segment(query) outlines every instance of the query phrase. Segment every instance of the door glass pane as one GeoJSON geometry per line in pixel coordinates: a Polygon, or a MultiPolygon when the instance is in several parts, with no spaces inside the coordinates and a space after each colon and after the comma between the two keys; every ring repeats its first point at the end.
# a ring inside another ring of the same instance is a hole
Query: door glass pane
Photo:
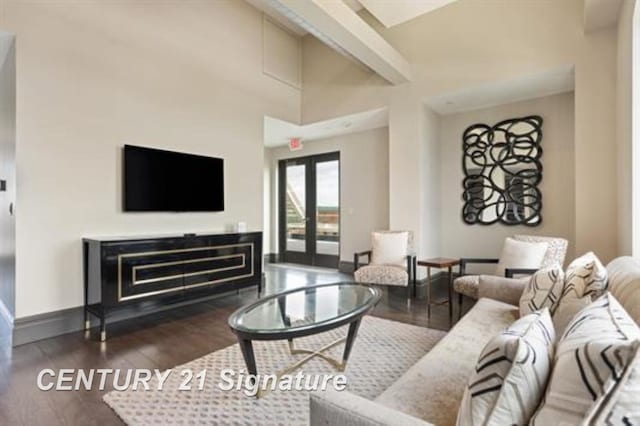
{"type": "Polygon", "coordinates": [[[292,164],[286,166],[286,251],[306,252],[306,240],[305,236],[306,228],[306,186],[305,165],[301,165],[292,164]]]}
{"type": "Polygon", "coordinates": [[[316,211],[317,224],[316,235],[316,252],[319,254],[334,255],[335,256],[339,255],[339,226],[340,222],[339,211],[339,160],[316,163],[316,181],[317,185],[316,192],[317,196],[316,211]]]}

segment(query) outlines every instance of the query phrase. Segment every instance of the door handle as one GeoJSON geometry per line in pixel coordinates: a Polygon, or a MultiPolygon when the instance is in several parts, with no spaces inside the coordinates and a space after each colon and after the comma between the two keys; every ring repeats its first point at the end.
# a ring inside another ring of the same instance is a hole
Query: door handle
{"type": "Polygon", "coordinates": [[[14,204],[12,201],[9,206],[9,212],[12,217],[14,213],[14,204]]]}

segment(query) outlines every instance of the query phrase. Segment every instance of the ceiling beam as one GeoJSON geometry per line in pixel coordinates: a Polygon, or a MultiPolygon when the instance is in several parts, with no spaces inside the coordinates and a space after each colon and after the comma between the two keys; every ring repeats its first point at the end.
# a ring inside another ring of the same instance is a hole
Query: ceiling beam
{"type": "Polygon", "coordinates": [[[270,0],[274,7],[298,25],[305,29],[330,47],[345,55],[353,58],[362,63],[388,81],[393,84],[401,84],[411,80],[411,66],[400,53],[396,50],[342,1],[328,0],[270,0]]]}

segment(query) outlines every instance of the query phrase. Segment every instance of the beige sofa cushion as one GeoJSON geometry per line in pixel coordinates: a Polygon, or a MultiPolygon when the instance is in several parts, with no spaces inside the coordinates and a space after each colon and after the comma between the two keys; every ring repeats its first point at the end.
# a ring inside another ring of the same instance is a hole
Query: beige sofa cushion
{"type": "Polygon", "coordinates": [[[557,345],[552,374],[543,403],[530,423],[534,425],[567,424],[579,424],[585,416],[595,400],[605,392],[604,384],[611,377],[619,378],[622,373],[640,335],[640,330],[637,326],[611,294],[607,293],[579,313],[568,326],[557,345]]]}
{"type": "Polygon", "coordinates": [[[518,318],[518,307],[489,299],[480,299],[476,304],[429,353],[420,360],[376,399],[378,403],[440,426],[455,425],[457,413],[470,376],[474,369],[476,360],[484,347],[492,337],[501,332],[518,318]]]}
{"type": "Polygon", "coordinates": [[[502,252],[496,270],[495,275],[504,277],[506,268],[513,268],[536,269],[540,268],[548,247],[548,243],[544,242],[531,242],[519,241],[513,238],[506,238],[503,247],[502,252]]]}
{"type": "Polygon", "coordinates": [[[474,374],[470,377],[469,384],[463,398],[458,416],[457,426],[527,424],[541,401],[551,369],[555,338],[555,334],[548,307],[525,316],[516,321],[503,332],[494,337],[483,350],[477,362],[474,374]]]}
{"type": "Polygon", "coordinates": [[[552,317],[557,336],[562,336],[568,325],[580,311],[590,305],[592,301],[590,297],[585,297],[579,298],[572,296],[568,296],[563,298],[562,298],[557,308],[555,313],[552,317]]]}
{"type": "Polygon", "coordinates": [[[514,278],[509,278],[486,275],[480,275],[477,294],[477,298],[487,298],[499,301],[513,305],[518,305],[524,289],[530,281],[530,277],[514,278]]]}
{"type": "Polygon", "coordinates": [[[607,265],[607,269],[609,277],[609,290],[637,323],[640,324],[640,260],[627,256],[614,259],[607,265]]]}

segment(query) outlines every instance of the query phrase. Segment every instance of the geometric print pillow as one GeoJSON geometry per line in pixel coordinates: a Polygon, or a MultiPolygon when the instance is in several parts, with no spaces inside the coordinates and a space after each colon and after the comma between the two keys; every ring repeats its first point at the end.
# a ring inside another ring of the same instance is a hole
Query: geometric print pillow
{"type": "Polygon", "coordinates": [[[595,425],[640,425],[640,341],[635,346],[635,353],[625,369],[622,378],[619,380],[611,379],[606,383],[607,393],[602,395],[592,407],[584,420],[584,424],[595,425]]]}
{"type": "Polygon", "coordinates": [[[560,266],[556,266],[537,271],[531,278],[524,290],[521,296],[519,305],[520,311],[520,315],[524,316],[544,308],[549,308],[552,317],[555,312],[562,295],[564,287],[564,272],[560,266]]]}
{"type": "Polygon", "coordinates": [[[593,252],[589,252],[573,260],[566,269],[565,284],[563,295],[571,295],[578,298],[589,296],[594,300],[602,295],[606,291],[608,284],[608,277],[607,270],[593,252]]]}
{"type": "Polygon", "coordinates": [[[515,322],[505,331],[492,339],[483,350],[477,362],[475,372],[471,377],[460,406],[457,422],[458,426],[526,424],[540,403],[551,370],[555,333],[549,312],[547,308],[521,318],[515,322]]]}
{"type": "Polygon", "coordinates": [[[606,392],[605,382],[612,379],[616,381],[620,379],[640,337],[640,329],[612,295],[608,293],[584,309],[570,322],[557,345],[552,373],[543,402],[531,421],[532,425],[564,424],[579,424],[596,400],[606,392]]]}

